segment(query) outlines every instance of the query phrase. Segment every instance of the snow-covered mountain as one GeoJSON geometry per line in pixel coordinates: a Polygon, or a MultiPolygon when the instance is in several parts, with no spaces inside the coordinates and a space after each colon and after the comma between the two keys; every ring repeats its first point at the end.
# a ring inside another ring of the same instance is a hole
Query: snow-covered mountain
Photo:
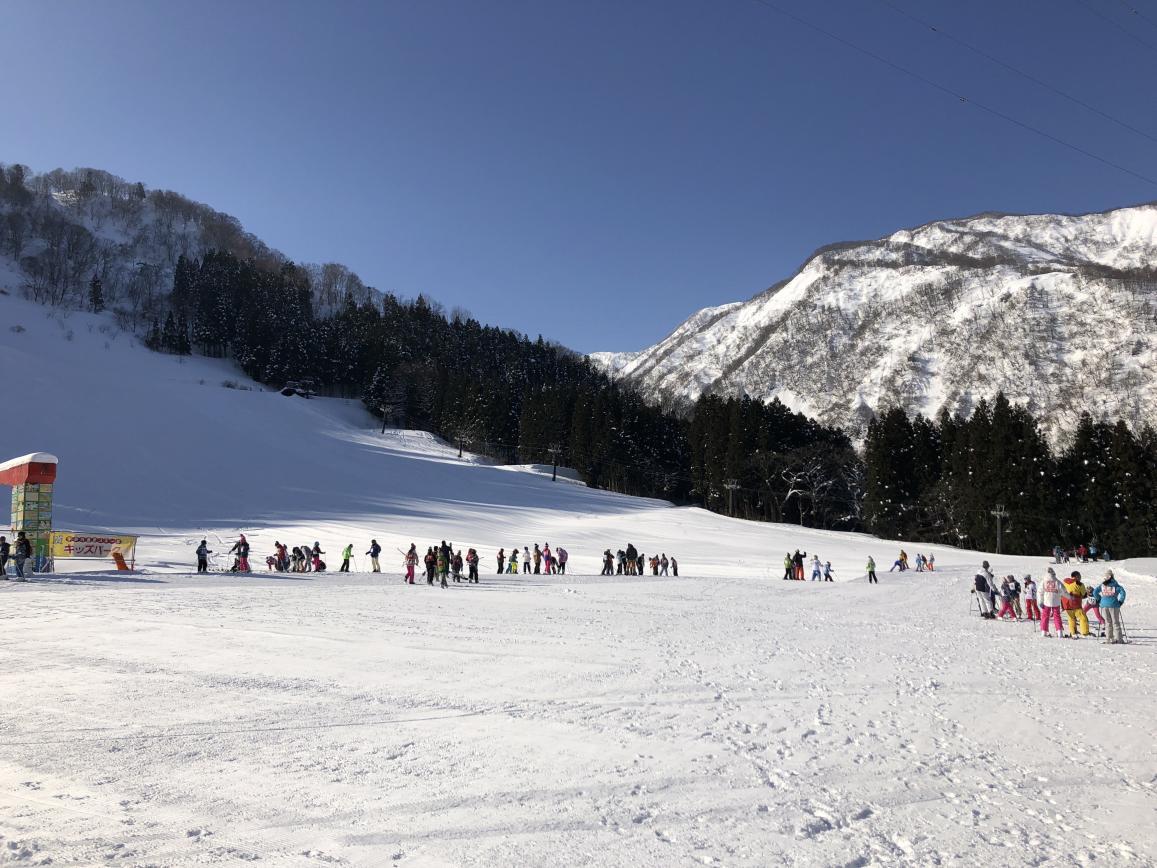
{"type": "Polygon", "coordinates": [[[1082,410],[1140,425],[1157,410],[1157,382],[1152,375],[1157,345],[1157,205],[1143,205],[1088,215],[987,215],[935,222],[873,241],[837,244],[817,251],[794,276],[747,301],[700,310],[657,345],[636,353],[594,353],[591,358],[615,376],[635,384],[656,400],[694,400],[705,393],[744,394],[767,400],[777,398],[792,408],[859,433],[873,414],[892,405],[933,416],[942,408],[967,414],[977,401],[1000,392],[1042,417],[1050,438],[1061,443],[1082,410]]]}
{"type": "MultiPolygon", "coordinates": [[[[199,260],[208,250],[217,250],[276,269],[289,260],[243,228],[237,219],[171,191],[150,189],[98,169],[54,170],[35,175],[23,165],[0,165],[0,288],[47,304],[66,307],[83,306],[94,274],[102,280],[104,305],[123,314],[122,325],[138,326],[164,309],[164,301],[172,287],[175,267],[180,255],[199,260]]],[[[323,265],[299,265],[309,275],[316,311],[336,307],[349,295],[362,302],[374,292],[344,265],[330,263],[323,265]]]]}

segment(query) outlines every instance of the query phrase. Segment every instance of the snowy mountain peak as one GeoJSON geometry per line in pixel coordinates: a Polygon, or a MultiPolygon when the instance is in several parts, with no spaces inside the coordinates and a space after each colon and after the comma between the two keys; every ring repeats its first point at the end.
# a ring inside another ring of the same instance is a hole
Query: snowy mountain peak
{"type": "Polygon", "coordinates": [[[790,407],[859,433],[874,413],[892,405],[933,416],[942,409],[967,414],[976,402],[1000,392],[1042,417],[1050,439],[1060,444],[1082,410],[1140,425],[1157,409],[1157,384],[1145,372],[1153,370],[1157,333],[1157,206],[1148,204],[1087,215],[985,215],[934,222],[872,241],[834,244],[817,251],[793,277],[746,301],[701,310],[652,347],[636,353],[594,353],[590,358],[614,376],[633,383],[656,400],[694,401],[703,394],[744,394],[764,400],[777,398],[790,407]]]}

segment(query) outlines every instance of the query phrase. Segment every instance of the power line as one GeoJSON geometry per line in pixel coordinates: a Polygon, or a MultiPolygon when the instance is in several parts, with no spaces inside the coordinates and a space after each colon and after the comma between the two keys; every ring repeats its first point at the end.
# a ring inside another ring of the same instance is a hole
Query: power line
{"type": "Polygon", "coordinates": [[[920,73],[901,65],[805,19],[767,0],[751,0],[797,23],[924,84],[981,110],[1008,123],[1037,135],[1063,147],[1157,187],[1157,180],[1140,173],[1065,140],[967,96],[920,73]]]}
{"type": "Polygon", "coordinates": [[[997,65],[1024,78],[1053,93],[1126,129],[1157,144],[1157,136],[1152,135],[1060,89],[964,40],[894,4],[891,0],[876,0],[895,12],[940,35],[952,42],[997,65]]]}
{"type": "Polygon", "coordinates": [[[1121,32],[1129,38],[1152,51],[1157,52],[1157,45],[1155,45],[1137,35],[1111,17],[1100,11],[1085,0],[1075,0],[1075,2],[1082,6],[1091,14],[1099,18],[1121,32]]]}

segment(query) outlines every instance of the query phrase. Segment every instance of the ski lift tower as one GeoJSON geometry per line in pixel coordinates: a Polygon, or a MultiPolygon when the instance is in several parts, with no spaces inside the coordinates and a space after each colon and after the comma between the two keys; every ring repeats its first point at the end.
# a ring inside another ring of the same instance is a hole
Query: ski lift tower
{"type": "Polygon", "coordinates": [[[58,462],[57,456],[46,453],[34,453],[0,463],[0,485],[12,486],[11,513],[11,529],[13,533],[24,531],[32,546],[32,563],[34,571],[43,571],[48,563],[49,542],[52,526],[52,500],[58,462]]]}

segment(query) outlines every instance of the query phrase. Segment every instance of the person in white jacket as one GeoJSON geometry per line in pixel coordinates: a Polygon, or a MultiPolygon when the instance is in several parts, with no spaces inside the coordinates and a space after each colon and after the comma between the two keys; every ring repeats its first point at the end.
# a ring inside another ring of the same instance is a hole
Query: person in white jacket
{"type": "Polygon", "coordinates": [[[1062,636],[1061,605],[1063,586],[1051,566],[1047,571],[1047,575],[1039,585],[1039,597],[1041,613],[1040,623],[1043,636],[1050,637],[1049,622],[1051,618],[1055,626],[1057,637],[1062,636]]]}

